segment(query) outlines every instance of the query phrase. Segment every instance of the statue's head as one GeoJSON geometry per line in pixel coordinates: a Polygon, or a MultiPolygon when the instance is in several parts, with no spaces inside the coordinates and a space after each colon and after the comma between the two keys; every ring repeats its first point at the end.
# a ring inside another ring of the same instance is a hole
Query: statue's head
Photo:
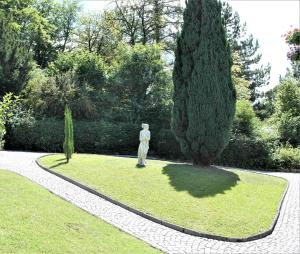
{"type": "Polygon", "coordinates": [[[142,127],[144,130],[148,130],[149,129],[149,125],[145,123],[144,124],[143,122],[142,127]]]}

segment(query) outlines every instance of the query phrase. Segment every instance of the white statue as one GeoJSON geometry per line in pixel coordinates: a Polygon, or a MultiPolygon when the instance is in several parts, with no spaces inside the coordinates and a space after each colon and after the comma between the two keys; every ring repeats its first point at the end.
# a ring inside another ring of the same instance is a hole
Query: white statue
{"type": "Polygon", "coordinates": [[[147,155],[149,147],[150,136],[149,125],[147,124],[142,124],[143,131],[142,129],[140,132],[140,137],[139,135],[140,144],[138,150],[138,165],[141,166],[145,166],[145,162],[147,155]]]}

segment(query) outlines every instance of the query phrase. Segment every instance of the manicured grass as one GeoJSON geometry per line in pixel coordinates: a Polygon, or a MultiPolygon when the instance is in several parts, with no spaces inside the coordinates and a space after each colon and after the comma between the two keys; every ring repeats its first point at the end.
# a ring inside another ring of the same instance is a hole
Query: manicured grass
{"type": "Polygon", "coordinates": [[[148,165],[144,168],[136,168],[136,159],[94,155],[75,154],[70,163],[66,164],[63,155],[55,155],[41,158],[40,162],[51,169],[81,182],[130,206],[151,214],[160,219],[198,231],[230,237],[244,237],[260,233],[269,229],[274,219],[287,183],[284,179],[238,170],[224,170],[214,167],[196,167],[189,165],[163,161],[148,160],[148,165]]]}
{"type": "Polygon", "coordinates": [[[117,254],[122,253],[159,253],[159,251],[152,248],[148,245],[137,239],[121,231],[52,194],[46,190],[39,186],[22,177],[0,169],[0,253],[22,253],[26,254],[39,253],[47,254],[70,253],[86,253],[90,254],[97,253],[117,254]]]}

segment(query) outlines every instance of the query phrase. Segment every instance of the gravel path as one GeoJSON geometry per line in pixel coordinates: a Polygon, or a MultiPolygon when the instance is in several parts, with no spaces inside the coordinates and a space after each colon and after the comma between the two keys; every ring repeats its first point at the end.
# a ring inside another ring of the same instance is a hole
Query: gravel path
{"type": "Polygon", "coordinates": [[[290,184],[277,224],[272,234],[262,239],[241,243],[226,242],[187,235],[150,221],[111,203],[53,175],[41,169],[35,162],[36,159],[45,154],[39,153],[13,152],[0,151],[0,168],[9,170],[17,173],[39,184],[50,191],[81,208],[124,231],[167,253],[174,253],[178,254],[185,253],[253,253],[300,254],[300,174],[290,173],[268,173],[268,174],[282,177],[288,180],[290,184]]]}

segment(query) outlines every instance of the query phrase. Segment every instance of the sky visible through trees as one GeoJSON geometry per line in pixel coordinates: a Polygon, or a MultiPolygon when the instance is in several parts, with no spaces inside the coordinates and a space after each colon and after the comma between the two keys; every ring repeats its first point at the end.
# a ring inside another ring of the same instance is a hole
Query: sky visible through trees
{"type": "MultiPolygon", "coordinates": [[[[287,67],[290,67],[290,63],[286,57],[288,50],[288,48],[282,37],[291,27],[299,27],[300,19],[300,1],[296,0],[262,0],[258,1],[252,0],[227,0],[233,8],[233,10],[238,12],[242,22],[247,22],[248,32],[253,34],[256,39],[258,39],[260,46],[260,52],[262,52],[262,62],[265,66],[269,62],[271,65],[271,73],[270,84],[268,87],[264,87],[263,90],[271,88],[279,84],[279,75],[285,75],[287,67]]],[[[96,0],[98,1],[84,0],[86,1],[81,1],[82,11],[100,11],[111,6],[110,0],[96,0]]],[[[184,4],[185,0],[181,0],[182,4],[184,4]]]]}

